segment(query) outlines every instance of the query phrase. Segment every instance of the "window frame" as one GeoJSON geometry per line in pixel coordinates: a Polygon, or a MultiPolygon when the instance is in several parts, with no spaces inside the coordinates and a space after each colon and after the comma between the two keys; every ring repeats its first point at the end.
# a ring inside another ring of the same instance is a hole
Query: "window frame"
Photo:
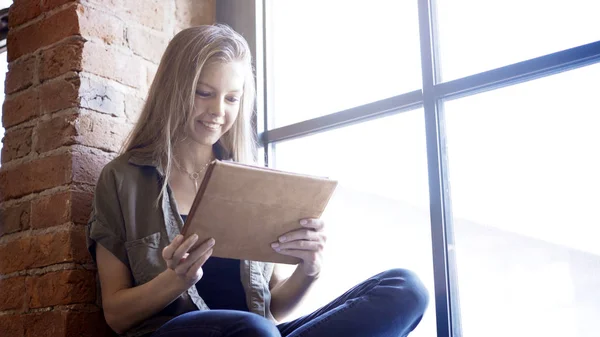
{"type": "Polygon", "coordinates": [[[594,42],[445,82],[440,80],[439,47],[435,8],[435,0],[418,0],[419,27],[422,77],[422,88],[378,101],[280,127],[270,128],[269,118],[268,65],[268,28],[269,2],[274,0],[221,0],[217,2],[216,13],[217,22],[228,24],[248,40],[256,61],[257,98],[255,122],[256,131],[264,152],[264,164],[269,165],[269,158],[274,155],[274,144],[281,141],[301,137],[422,107],[424,111],[426,135],[433,262],[436,323],[438,337],[458,337],[462,335],[452,219],[443,104],[444,100],[474,95],[479,93],[533,80],[600,62],[600,41],[594,42]]]}

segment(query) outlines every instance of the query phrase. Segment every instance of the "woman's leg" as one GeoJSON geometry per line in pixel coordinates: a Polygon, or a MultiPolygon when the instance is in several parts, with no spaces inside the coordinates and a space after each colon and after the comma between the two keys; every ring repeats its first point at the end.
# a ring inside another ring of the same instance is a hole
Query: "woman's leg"
{"type": "Polygon", "coordinates": [[[151,336],[154,337],[243,337],[281,337],[280,333],[274,324],[265,318],[256,314],[242,311],[226,310],[208,310],[204,311],[194,311],[176,317],[165,324],[151,336]]]}
{"type": "Polygon", "coordinates": [[[392,269],[375,276],[353,288],[329,304],[313,313],[290,322],[279,324],[278,328],[284,337],[306,337],[329,336],[361,337],[365,336],[374,337],[398,337],[407,335],[416,328],[422,317],[428,304],[428,294],[427,290],[419,279],[413,272],[402,269],[392,269]]]}

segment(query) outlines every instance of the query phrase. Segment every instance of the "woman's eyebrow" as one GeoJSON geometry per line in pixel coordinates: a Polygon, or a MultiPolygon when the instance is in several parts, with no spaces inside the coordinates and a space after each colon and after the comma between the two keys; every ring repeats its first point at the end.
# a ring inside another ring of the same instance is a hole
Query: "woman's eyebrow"
{"type": "MultiPolygon", "coordinates": [[[[202,82],[198,82],[198,85],[196,86],[201,86],[199,85],[205,86],[211,89],[212,90],[216,90],[215,88],[208,84],[202,82]]],[[[228,92],[232,93],[236,93],[243,92],[243,89],[235,89],[227,91],[228,92]]]]}

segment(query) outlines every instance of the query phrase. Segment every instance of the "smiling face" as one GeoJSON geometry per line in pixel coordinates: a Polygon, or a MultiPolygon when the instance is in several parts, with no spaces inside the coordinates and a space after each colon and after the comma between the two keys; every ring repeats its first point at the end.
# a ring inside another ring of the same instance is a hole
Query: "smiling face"
{"type": "Polygon", "coordinates": [[[194,103],[193,115],[186,127],[186,131],[189,137],[199,144],[209,146],[215,144],[221,137],[224,134],[231,129],[239,113],[244,84],[244,65],[240,62],[211,62],[204,65],[196,89],[194,103]]]}

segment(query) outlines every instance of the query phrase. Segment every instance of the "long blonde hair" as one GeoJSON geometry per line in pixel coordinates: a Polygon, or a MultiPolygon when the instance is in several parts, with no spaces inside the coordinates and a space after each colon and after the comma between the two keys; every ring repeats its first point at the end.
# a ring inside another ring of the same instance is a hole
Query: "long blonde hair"
{"type": "Polygon", "coordinates": [[[185,137],[185,124],[192,118],[196,86],[203,68],[209,62],[228,62],[241,61],[246,67],[245,78],[239,113],[231,129],[221,137],[214,148],[219,159],[226,159],[246,163],[255,163],[256,139],[251,122],[254,109],[255,88],[251,54],[248,44],[242,36],[226,25],[217,24],[187,28],[175,35],[166,48],[148,93],[147,99],[137,122],[121,150],[122,153],[134,152],[154,161],[163,170],[165,177],[159,198],[163,196],[172,170],[174,146],[185,137]]]}

